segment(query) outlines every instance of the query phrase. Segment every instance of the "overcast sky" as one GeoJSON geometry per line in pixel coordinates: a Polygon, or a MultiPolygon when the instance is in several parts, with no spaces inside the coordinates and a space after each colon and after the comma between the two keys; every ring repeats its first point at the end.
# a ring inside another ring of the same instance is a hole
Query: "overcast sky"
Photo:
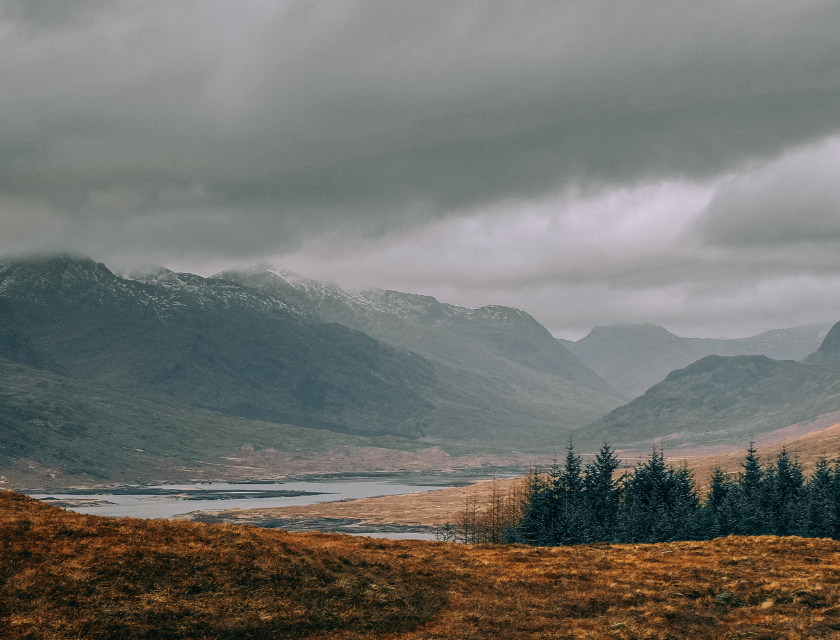
{"type": "Polygon", "coordinates": [[[206,275],[236,265],[271,259],[310,277],[335,281],[347,288],[381,287],[423,293],[459,305],[505,304],[527,310],[559,337],[579,338],[596,324],[654,322],[684,336],[736,337],[808,322],[840,321],[840,3],[832,1],[546,2],[190,0],[0,0],[0,256],[59,251],[82,252],[118,271],[153,263],[206,275]]]}

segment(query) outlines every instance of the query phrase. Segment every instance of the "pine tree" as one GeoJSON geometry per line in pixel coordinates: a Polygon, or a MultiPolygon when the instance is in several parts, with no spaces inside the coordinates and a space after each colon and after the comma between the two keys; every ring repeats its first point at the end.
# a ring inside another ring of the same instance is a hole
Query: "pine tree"
{"type": "Polygon", "coordinates": [[[530,482],[528,502],[525,509],[520,527],[520,535],[526,542],[539,546],[550,546],[558,544],[560,539],[559,526],[561,509],[560,492],[562,472],[559,466],[555,460],[547,474],[544,476],[535,471],[532,475],[530,482]]]}
{"type": "Polygon", "coordinates": [[[620,462],[606,442],[595,456],[595,460],[587,465],[583,481],[585,502],[584,515],[585,539],[590,542],[607,541],[615,540],[618,513],[621,497],[621,488],[614,478],[615,473],[620,466],[620,462]]]}
{"type": "Polygon", "coordinates": [[[817,461],[814,472],[804,488],[804,495],[805,511],[799,533],[804,536],[837,538],[840,533],[840,522],[838,518],[837,484],[835,474],[829,466],[829,462],[825,456],[821,456],[817,461]]]}
{"type": "Polygon", "coordinates": [[[739,479],[737,493],[735,497],[735,510],[737,514],[737,520],[732,532],[741,535],[760,535],[769,532],[769,527],[766,510],[765,473],[761,466],[753,441],[750,441],[742,466],[743,470],[739,479]]]}
{"type": "Polygon", "coordinates": [[[622,505],[620,538],[627,542],[658,542],[668,538],[670,527],[668,511],[672,478],[668,468],[665,464],[663,455],[654,449],[646,461],[638,465],[626,482],[624,488],[624,500],[622,505]]]}
{"type": "Polygon", "coordinates": [[[581,474],[581,458],[575,455],[571,441],[568,446],[563,470],[557,479],[558,519],[555,536],[554,544],[576,544],[584,541],[584,515],[583,482],[581,474]]]}
{"type": "Polygon", "coordinates": [[[738,488],[735,484],[721,467],[716,467],[712,472],[709,489],[703,509],[703,520],[707,530],[706,537],[711,538],[728,535],[734,532],[738,521],[737,514],[736,497],[738,488]]]}
{"type": "Polygon", "coordinates": [[[804,477],[801,466],[796,460],[792,460],[785,446],[779,453],[775,462],[768,471],[766,475],[766,513],[771,534],[783,536],[799,533],[801,519],[800,496],[804,482],[804,477]]]}
{"type": "Polygon", "coordinates": [[[667,497],[668,526],[666,540],[693,540],[701,537],[700,526],[700,500],[696,490],[693,473],[689,470],[687,462],[684,461],[677,469],[670,469],[669,495],[667,497]]]}

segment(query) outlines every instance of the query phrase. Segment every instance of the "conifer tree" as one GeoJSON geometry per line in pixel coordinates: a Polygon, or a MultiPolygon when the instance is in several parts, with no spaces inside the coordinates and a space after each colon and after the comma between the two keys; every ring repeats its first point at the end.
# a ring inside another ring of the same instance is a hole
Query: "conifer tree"
{"type": "Polygon", "coordinates": [[[670,480],[667,501],[668,526],[666,530],[666,540],[693,540],[701,536],[700,529],[700,500],[696,490],[693,474],[688,468],[688,464],[684,461],[677,469],[669,469],[670,480]]]}
{"type": "Polygon", "coordinates": [[[795,460],[790,457],[786,447],[782,447],[774,463],[767,472],[765,482],[766,517],[770,534],[783,536],[797,534],[800,529],[800,496],[804,482],[804,477],[801,465],[795,460]]]}
{"type": "Polygon", "coordinates": [[[520,527],[521,536],[526,542],[539,546],[549,546],[559,544],[560,514],[560,494],[562,471],[555,460],[545,478],[535,471],[532,476],[530,494],[520,527]]]}
{"type": "Polygon", "coordinates": [[[840,538],[840,460],[831,467],[824,456],[818,460],[812,476],[806,480],[800,464],[784,446],[768,469],[762,468],[754,443],[750,442],[736,480],[719,467],[712,471],[709,490],[702,505],[693,475],[685,462],[678,469],[666,464],[663,454],[656,449],[618,482],[613,478],[620,462],[606,443],[582,472],[581,461],[570,444],[562,467],[555,461],[547,474],[533,473],[521,517],[505,537],[509,540],[541,545],[572,544],[597,541],[638,542],[703,539],[731,534],[746,535],[798,535],[840,538]]]}
{"type": "Polygon", "coordinates": [[[742,466],[743,470],[739,479],[736,501],[737,520],[732,532],[741,535],[759,535],[769,532],[766,514],[765,473],[760,463],[753,441],[750,441],[742,466]]]}
{"type": "Polygon", "coordinates": [[[596,455],[595,460],[587,465],[583,481],[585,502],[584,517],[587,541],[594,542],[612,540],[615,534],[621,494],[621,488],[614,478],[616,470],[620,467],[620,462],[606,442],[596,455]]]}
{"type": "Polygon", "coordinates": [[[734,532],[738,522],[736,500],[738,487],[723,470],[720,466],[712,470],[710,486],[703,509],[703,521],[707,529],[706,537],[711,538],[728,535],[734,532]]]}
{"type": "Polygon", "coordinates": [[[624,487],[624,499],[622,505],[621,530],[618,536],[627,542],[655,542],[667,539],[670,527],[668,510],[671,486],[671,475],[665,463],[662,453],[654,449],[646,461],[639,464],[627,480],[624,487]]]}
{"type": "Polygon", "coordinates": [[[806,510],[800,531],[801,535],[805,536],[837,538],[840,533],[838,518],[838,499],[836,475],[829,466],[829,462],[825,456],[821,456],[817,461],[813,474],[805,488],[806,498],[806,510]]]}
{"type": "Polygon", "coordinates": [[[554,544],[576,544],[584,541],[584,513],[583,484],[581,458],[575,454],[571,441],[568,446],[563,470],[557,479],[558,519],[554,544]]]}

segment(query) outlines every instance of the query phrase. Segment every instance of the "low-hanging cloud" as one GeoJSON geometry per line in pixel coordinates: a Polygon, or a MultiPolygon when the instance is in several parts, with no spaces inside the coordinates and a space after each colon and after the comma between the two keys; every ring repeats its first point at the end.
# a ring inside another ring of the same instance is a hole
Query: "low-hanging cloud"
{"type": "Polygon", "coordinates": [[[725,182],[712,199],[700,229],[706,242],[737,247],[778,247],[783,245],[840,243],[840,138],[832,138],[818,145],[793,151],[772,162],[738,174],[725,182]]]}
{"type": "MultiPolygon", "coordinates": [[[[510,198],[534,198],[583,181],[628,183],[659,178],[707,178],[754,157],[771,157],[786,148],[840,129],[836,106],[840,101],[840,9],[831,3],[703,3],[691,7],[644,2],[497,3],[263,2],[242,4],[207,0],[188,2],[69,2],[53,13],[41,2],[9,2],[1,18],[0,107],[3,114],[0,190],[7,196],[47,199],[59,215],[72,219],[157,214],[176,217],[184,210],[207,210],[210,222],[222,211],[261,218],[265,211],[288,228],[272,240],[288,248],[308,234],[338,225],[360,234],[376,234],[510,198]],[[95,193],[122,193],[111,214],[95,212],[95,193]],[[197,193],[193,201],[170,206],[161,195],[174,190],[197,193]]],[[[250,235],[261,254],[259,224],[250,235]]]]}

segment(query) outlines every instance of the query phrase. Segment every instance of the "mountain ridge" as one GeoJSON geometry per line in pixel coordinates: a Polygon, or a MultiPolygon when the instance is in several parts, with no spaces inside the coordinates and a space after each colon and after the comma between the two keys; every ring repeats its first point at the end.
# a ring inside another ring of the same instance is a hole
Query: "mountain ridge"
{"type": "Polygon", "coordinates": [[[708,355],[732,356],[737,355],[763,355],[778,360],[800,360],[818,348],[833,323],[820,323],[768,331],[751,337],[734,339],[682,338],[657,325],[646,324],[596,326],[587,336],[576,342],[564,341],[565,346],[574,353],[588,366],[613,386],[632,398],[637,397],[655,384],[662,381],[670,371],[680,369],[708,355]]]}
{"type": "MultiPolygon", "coordinates": [[[[495,306],[477,313],[481,322],[470,322],[470,314],[460,314],[459,336],[478,330],[486,344],[474,339],[472,348],[484,362],[463,367],[425,357],[415,349],[391,343],[335,321],[320,318],[293,296],[274,295],[224,278],[206,278],[160,268],[119,277],[91,259],[60,257],[0,262],[0,356],[90,382],[104,382],[147,397],[246,418],[371,437],[393,436],[433,443],[445,441],[529,443],[555,441],[558,435],[588,422],[622,403],[622,397],[581,364],[580,378],[591,381],[590,388],[542,370],[552,365],[530,355],[517,363],[499,356],[500,349],[517,347],[487,337],[487,326],[505,326],[505,339],[516,341],[514,322],[536,325],[540,339],[552,340],[546,330],[524,313],[495,306]],[[481,366],[491,360],[497,368],[481,366]]],[[[423,308],[440,309],[437,300],[384,293],[376,304],[413,308],[417,322],[430,320],[423,308]]],[[[377,311],[379,320],[391,318],[401,327],[405,326],[391,314],[377,311]]]]}
{"type": "Polygon", "coordinates": [[[840,361],[836,347],[840,334],[839,322],[828,333],[817,351],[800,362],[789,360],[774,360],[765,356],[707,356],[671,373],[661,382],[651,387],[642,395],[589,425],[576,431],[574,436],[587,446],[606,441],[617,447],[649,446],[658,441],[674,446],[690,446],[700,444],[732,443],[840,410],[840,361]]]}
{"type": "MultiPolygon", "coordinates": [[[[550,332],[525,311],[497,305],[471,309],[440,302],[431,296],[378,289],[349,293],[337,286],[317,282],[280,267],[258,265],[244,269],[224,271],[211,277],[232,280],[273,295],[286,294],[303,308],[325,321],[340,323],[362,331],[396,346],[416,351],[424,356],[461,368],[467,367],[459,343],[468,342],[474,347],[480,346],[509,361],[621,399],[621,395],[551,336],[550,332]]],[[[477,373],[485,372],[492,366],[487,357],[471,369],[477,373]]]]}

